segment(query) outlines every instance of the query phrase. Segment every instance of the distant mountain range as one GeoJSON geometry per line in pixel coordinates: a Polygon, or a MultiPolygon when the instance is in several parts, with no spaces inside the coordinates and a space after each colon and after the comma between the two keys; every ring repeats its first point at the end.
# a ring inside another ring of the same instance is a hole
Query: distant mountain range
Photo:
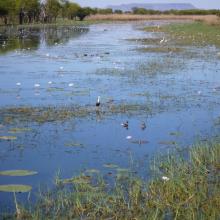
{"type": "Polygon", "coordinates": [[[108,8],[112,8],[114,10],[131,11],[132,11],[132,8],[143,8],[151,10],[155,10],[164,11],[173,9],[176,10],[183,10],[196,9],[192,4],[188,3],[132,3],[130,4],[112,5],[108,6],[108,8]]]}

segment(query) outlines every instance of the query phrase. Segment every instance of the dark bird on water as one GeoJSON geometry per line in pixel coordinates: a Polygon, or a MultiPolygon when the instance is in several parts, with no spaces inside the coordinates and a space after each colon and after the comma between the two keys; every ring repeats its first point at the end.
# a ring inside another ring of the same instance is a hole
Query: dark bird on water
{"type": "Polygon", "coordinates": [[[142,122],[141,125],[141,129],[144,130],[146,129],[146,125],[145,122],[142,122]]]}
{"type": "Polygon", "coordinates": [[[121,124],[123,127],[128,128],[128,121],[125,122],[121,124]]]}
{"type": "Polygon", "coordinates": [[[97,107],[100,106],[100,96],[98,96],[96,104],[97,107]]]}

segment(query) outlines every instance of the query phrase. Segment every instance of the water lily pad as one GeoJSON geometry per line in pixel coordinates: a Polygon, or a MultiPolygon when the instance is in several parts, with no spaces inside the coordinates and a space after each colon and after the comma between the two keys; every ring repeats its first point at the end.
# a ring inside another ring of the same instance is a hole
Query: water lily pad
{"type": "Polygon", "coordinates": [[[118,165],[109,163],[102,165],[107,168],[111,168],[114,169],[118,168],[118,165]]]}
{"type": "Polygon", "coordinates": [[[9,130],[9,133],[20,133],[30,131],[32,130],[29,128],[13,128],[9,130]]]}
{"type": "Polygon", "coordinates": [[[37,173],[36,171],[24,170],[7,170],[5,171],[0,171],[0,175],[9,176],[25,176],[36,175],[37,173]]]}
{"type": "Polygon", "coordinates": [[[14,136],[0,136],[0,140],[8,140],[6,141],[11,140],[16,140],[18,138],[14,136]]]}
{"type": "Polygon", "coordinates": [[[28,185],[22,185],[14,184],[11,184],[7,185],[0,185],[0,191],[3,192],[27,192],[31,191],[32,187],[28,185]]]}
{"type": "Polygon", "coordinates": [[[117,172],[122,172],[120,173],[128,172],[126,173],[131,172],[129,169],[123,168],[119,168],[118,167],[117,172]]]}
{"type": "Polygon", "coordinates": [[[89,169],[84,172],[91,173],[99,173],[100,171],[96,169],[89,169]]]}

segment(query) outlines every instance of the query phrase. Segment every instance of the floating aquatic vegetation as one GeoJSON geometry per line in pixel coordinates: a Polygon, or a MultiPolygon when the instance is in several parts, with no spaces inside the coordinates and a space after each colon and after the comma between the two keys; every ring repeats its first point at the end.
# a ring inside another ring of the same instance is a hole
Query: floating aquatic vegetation
{"type": "Polygon", "coordinates": [[[84,172],[89,173],[99,173],[100,171],[96,169],[88,169],[84,172]]]}
{"type": "Polygon", "coordinates": [[[160,38],[141,38],[139,39],[127,39],[127,41],[138,42],[136,43],[150,44],[158,44],[160,42],[160,38]]]}
{"type": "Polygon", "coordinates": [[[103,165],[103,167],[108,168],[114,169],[118,168],[118,165],[110,163],[107,163],[103,165]]]}
{"type": "Polygon", "coordinates": [[[139,48],[136,50],[143,52],[152,53],[150,52],[155,53],[179,53],[184,51],[184,49],[179,47],[174,47],[164,46],[162,47],[145,47],[139,48]]]}
{"type": "Polygon", "coordinates": [[[133,140],[135,141],[131,141],[131,143],[136,144],[142,145],[143,144],[148,144],[150,142],[146,140],[133,140]]]}
{"type": "Polygon", "coordinates": [[[61,179],[61,183],[66,184],[82,184],[89,183],[91,180],[91,176],[86,176],[83,175],[75,177],[66,179],[61,179]]]}
{"type": "Polygon", "coordinates": [[[4,176],[27,176],[36,175],[37,173],[36,171],[24,170],[7,170],[3,171],[0,171],[0,177],[1,175],[4,176]]]}
{"type": "MultiPolygon", "coordinates": [[[[0,120],[4,121],[5,124],[9,124],[15,121],[44,123],[48,122],[63,121],[67,120],[71,118],[78,118],[91,116],[97,114],[97,110],[94,106],[88,105],[86,106],[70,106],[58,107],[54,106],[46,107],[25,107],[3,108],[0,109],[0,120]]],[[[147,105],[142,103],[140,104],[116,104],[109,106],[108,103],[103,103],[101,109],[99,109],[98,113],[103,116],[106,116],[114,114],[122,114],[120,113],[129,114],[141,113],[148,112],[152,112],[149,104],[147,105]]]]}
{"type": "Polygon", "coordinates": [[[175,131],[177,132],[170,132],[170,135],[173,136],[181,136],[182,135],[181,132],[175,131]]]}
{"type": "Polygon", "coordinates": [[[160,143],[158,144],[165,145],[176,145],[176,142],[174,141],[161,141],[157,143],[160,143]]]}
{"type": "Polygon", "coordinates": [[[8,185],[0,185],[0,191],[3,192],[16,192],[20,193],[23,192],[27,192],[31,191],[32,187],[28,185],[11,184],[10,184],[8,185]]]}
{"type": "Polygon", "coordinates": [[[47,89],[47,92],[57,92],[64,91],[64,88],[55,87],[51,87],[47,89]]]}
{"type": "Polygon", "coordinates": [[[33,130],[30,128],[11,128],[9,131],[9,133],[20,133],[27,132],[33,130]]]}
{"type": "Polygon", "coordinates": [[[215,127],[216,126],[220,126],[220,117],[217,117],[214,122],[215,127]]]}
{"type": "Polygon", "coordinates": [[[0,140],[4,140],[8,141],[12,140],[16,140],[18,138],[15,136],[0,136],[0,140]]]}
{"type": "Polygon", "coordinates": [[[68,143],[66,143],[65,146],[68,147],[82,147],[80,148],[84,147],[84,145],[80,143],[72,142],[68,143]]]}

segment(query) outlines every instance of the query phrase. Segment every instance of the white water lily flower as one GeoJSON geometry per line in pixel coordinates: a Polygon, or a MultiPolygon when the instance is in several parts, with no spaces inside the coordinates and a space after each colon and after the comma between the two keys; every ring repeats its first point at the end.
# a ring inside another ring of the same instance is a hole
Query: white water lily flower
{"type": "Polygon", "coordinates": [[[126,139],[128,139],[128,140],[133,138],[131,137],[133,136],[127,136],[126,139]]]}
{"type": "Polygon", "coordinates": [[[162,176],[162,180],[167,181],[168,181],[170,180],[171,179],[165,176],[162,176]]]}

